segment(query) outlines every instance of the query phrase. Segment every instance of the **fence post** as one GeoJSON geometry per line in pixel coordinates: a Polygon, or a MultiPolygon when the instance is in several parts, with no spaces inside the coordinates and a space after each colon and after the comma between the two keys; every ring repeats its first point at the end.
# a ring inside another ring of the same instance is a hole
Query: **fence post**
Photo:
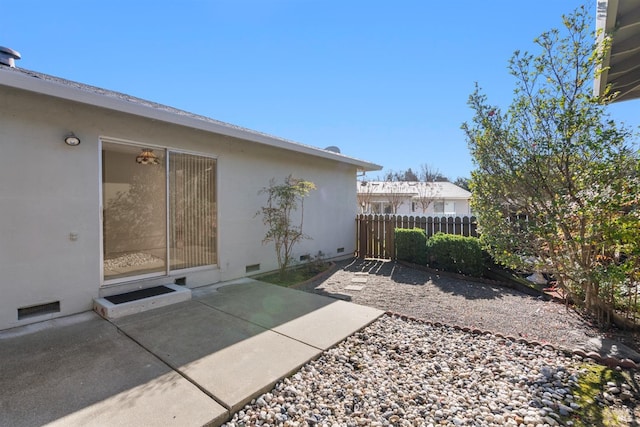
{"type": "Polygon", "coordinates": [[[357,222],[358,226],[357,231],[359,239],[358,242],[358,258],[365,258],[367,254],[368,237],[367,228],[367,220],[365,215],[360,215],[357,222]]]}
{"type": "Polygon", "coordinates": [[[381,246],[380,237],[380,226],[382,215],[374,215],[372,221],[371,226],[370,249],[368,252],[368,257],[376,257],[380,250],[380,244],[381,246]]]}
{"type": "Polygon", "coordinates": [[[375,239],[374,228],[374,223],[375,223],[374,219],[375,215],[369,215],[367,218],[367,236],[366,253],[365,257],[370,257],[371,255],[375,239]]]}
{"type": "Polygon", "coordinates": [[[466,216],[462,218],[462,235],[466,237],[469,236],[470,236],[470,222],[468,217],[466,216]]]}
{"type": "Polygon", "coordinates": [[[387,258],[395,259],[394,233],[395,228],[396,216],[391,217],[387,216],[385,219],[385,230],[384,239],[385,243],[384,248],[384,252],[382,253],[382,257],[387,258]]]}
{"type": "Polygon", "coordinates": [[[470,219],[470,235],[474,237],[479,237],[477,230],[477,220],[475,216],[471,216],[470,219]]]}
{"type": "Polygon", "coordinates": [[[425,234],[427,234],[427,218],[425,217],[417,217],[417,222],[416,227],[420,228],[425,231],[425,234]]]}

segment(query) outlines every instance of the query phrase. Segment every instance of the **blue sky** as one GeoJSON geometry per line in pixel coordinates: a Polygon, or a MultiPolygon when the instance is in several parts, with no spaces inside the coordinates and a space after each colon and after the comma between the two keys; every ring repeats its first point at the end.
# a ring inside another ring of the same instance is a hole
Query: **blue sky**
{"type": "MultiPolygon", "coordinates": [[[[511,100],[514,82],[507,72],[507,62],[515,50],[534,50],[533,39],[544,31],[561,25],[561,14],[569,13],[583,2],[572,0],[409,1],[311,0],[173,0],[45,1],[3,0],[0,44],[23,54],[17,66],[133,95],[294,141],[323,148],[332,145],[339,146],[343,154],[380,164],[387,170],[419,169],[425,163],[451,178],[470,175],[473,165],[460,125],[472,116],[466,102],[477,81],[493,103],[506,108],[511,100]]],[[[613,118],[636,127],[640,124],[638,103],[626,102],[610,107],[613,118]]]]}

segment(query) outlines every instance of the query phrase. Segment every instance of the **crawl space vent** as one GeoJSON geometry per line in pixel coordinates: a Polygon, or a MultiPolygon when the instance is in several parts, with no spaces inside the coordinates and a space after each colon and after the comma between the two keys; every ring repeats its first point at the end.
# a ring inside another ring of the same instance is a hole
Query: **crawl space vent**
{"type": "Polygon", "coordinates": [[[260,270],[260,264],[256,264],[252,265],[248,265],[245,267],[245,271],[246,273],[253,272],[260,270]]]}
{"type": "Polygon", "coordinates": [[[47,314],[56,313],[60,313],[60,304],[59,300],[54,302],[48,303],[26,307],[18,308],[17,312],[18,316],[18,320],[47,314]]]}

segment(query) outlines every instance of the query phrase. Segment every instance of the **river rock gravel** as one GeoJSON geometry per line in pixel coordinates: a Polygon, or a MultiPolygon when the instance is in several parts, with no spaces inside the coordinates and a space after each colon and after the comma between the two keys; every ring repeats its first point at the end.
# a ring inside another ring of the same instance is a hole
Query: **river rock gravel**
{"type": "Polygon", "coordinates": [[[474,334],[450,327],[433,325],[396,316],[384,315],[369,326],[353,335],[306,365],[296,374],[277,383],[273,390],[264,394],[236,413],[226,426],[231,427],[260,425],[289,426],[432,426],[440,425],[461,426],[542,426],[571,425],[570,416],[579,407],[571,391],[580,373],[581,358],[549,347],[528,345],[490,334],[474,334]]]}
{"type": "MultiPolygon", "coordinates": [[[[261,425],[270,426],[536,426],[573,425],[572,417],[581,409],[572,391],[584,368],[593,362],[570,352],[587,341],[607,337],[593,325],[564,305],[523,294],[496,284],[480,283],[411,268],[390,261],[353,259],[339,262],[331,272],[301,286],[302,290],[328,295],[403,315],[385,315],[302,367],[297,373],[278,382],[272,390],[258,397],[232,416],[225,426],[232,427],[261,425]]],[[[608,384],[599,394],[598,406],[615,410],[621,425],[636,425],[640,415],[637,404],[640,375],[634,370],[630,384],[608,384]]],[[[626,342],[637,349],[635,335],[628,335],[626,342]]]]}

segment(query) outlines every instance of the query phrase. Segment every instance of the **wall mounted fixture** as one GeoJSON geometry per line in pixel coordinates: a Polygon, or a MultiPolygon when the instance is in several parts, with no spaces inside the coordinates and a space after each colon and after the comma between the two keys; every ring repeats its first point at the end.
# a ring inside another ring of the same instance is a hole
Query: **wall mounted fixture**
{"type": "Polygon", "coordinates": [[[76,146],[80,144],[81,140],[72,133],[70,133],[65,137],[64,141],[67,145],[72,146],[76,146]]]}
{"type": "Polygon", "coordinates": [[[156,165],[160,163],[159,159],[153,152],[153,150],[144,148],[146,149],[142,149],[142,152],[136,157],[136,161],[138,164],[151,165],[156,165]]]}

